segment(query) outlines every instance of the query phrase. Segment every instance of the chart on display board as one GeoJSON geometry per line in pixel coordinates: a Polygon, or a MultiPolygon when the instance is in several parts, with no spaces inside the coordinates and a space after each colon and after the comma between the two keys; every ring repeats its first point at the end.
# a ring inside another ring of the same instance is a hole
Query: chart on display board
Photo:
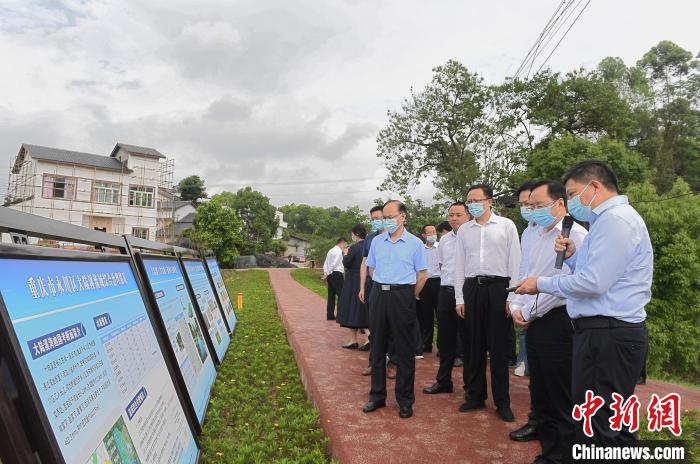
{"type": "Polygon", "coordinates": [[[233,332],[234,329],[237,323],[237,318],[233,308],[232,303],[225,285],[222,274],[218,265],[218,263],[215,257],[207,257],[206,262],[224,311],[229,328],[233,332]]]}
{"type": "Polygon", "coordinates": [[[209,399],[211,388],[216,376],[216,369],[205,340],[203,330],[195,313],[194,305],[187,290],[183,272],[176,257],[155,257],[143,256],[143,263],[149,285],[164,323],[170,341],[200,424],[202,423],[209,399]]]}
{"type": "Polygon", "coordinates": [[[20,351],[18,355],[36,392],[63,459],[68,463],[90,464],[125,463],[196,463],[199,451],[158,342],[129,261],[0,258],[0,293],[9,324],[20,351]]]}
{"type": "Polygon", "coordinates": [[[213,289],[202,261],[198,259],[183,259],[184,267],[190,282],[205,323],[206,327],[216,351],[219,361],[223,360],[223,358],[230,343],[230,337],[220,309],[213,289]]]}

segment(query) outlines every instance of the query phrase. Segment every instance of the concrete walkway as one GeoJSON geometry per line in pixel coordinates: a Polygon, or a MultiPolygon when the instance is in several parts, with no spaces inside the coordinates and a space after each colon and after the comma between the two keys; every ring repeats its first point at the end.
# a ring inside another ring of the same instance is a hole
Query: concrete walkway
{"type": "MultiPolygon", "coordinates": [[[[485,463],[531,463],[540,450],[538,442],[516,443],[508,440],[508,433],[524,424],[529,410],[528,379],[511,376],[510,391],[516,423],[503,423],[496,415],[492,403],[488,400],[486,409],[470,413],[460,413],[456,410],[463,401],[463,392],[460,387],[452,394],[424,395],[420,389],[433,383],[439,359],[433,354],[416,361],[416,371],[414,417],[400,420],[393,394],[394,381],[388,380],[387,408],[365,415],[360,409],[367,400],[370,386],[369,378],[359,374],[367,366],[367,353],[339,348],[347,340],[347,331],[332,321],[325,321],[325,300],[299,284],[291,277],[289,269],[270,269],[269,273],[280,316],[285,324],[289,341],[293,349],[307,394],[319,411],[323,428],[330,441],[332,455],[342,463],[428,463],[432,464],[453,463],[478,464],[485,463]]],[[[638,388],[637,392],[643,404],[642,417],[646,412],[646,404],[653,392],[663,396],[671,390],[682,394],[683,409],[700,409],[700,391],[651,380],[647,385],[638,388]]],[[[461,369],[454,369],[453,378],[455,386],[462,386],[461,369]]]]}

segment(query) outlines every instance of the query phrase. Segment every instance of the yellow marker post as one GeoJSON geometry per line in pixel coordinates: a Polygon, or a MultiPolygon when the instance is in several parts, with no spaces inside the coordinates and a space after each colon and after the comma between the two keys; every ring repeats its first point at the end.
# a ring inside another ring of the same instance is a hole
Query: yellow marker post
{"type": "Polygon", "coordinates": [[[242,292],[238,292],[237,297],[237,309],[242,310],[243,310],[243,294],[242,292]]]}

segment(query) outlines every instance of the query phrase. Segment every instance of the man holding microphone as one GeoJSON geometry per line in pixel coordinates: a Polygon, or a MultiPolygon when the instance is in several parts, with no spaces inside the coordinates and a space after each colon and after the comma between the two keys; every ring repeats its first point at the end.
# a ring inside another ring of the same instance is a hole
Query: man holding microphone
{"type": "Polygon", "coordinates": [[[516,294],[533,294],[544,293],[565,299],[574,330],[572,364],[572,400],[574,405],[584,403],[587,389],[604,398],[605,404],[592,418],[593,438],[586,437],[581,426],[576,426],[577,442],[608,446],[637,446],[637,439],[625,426],[619,431],[611,430],[609,420],[613,412],[610,408],[613,392],[621,395],[625,400],[633,394],[636,382],[641,372],[648,343],[648,337],[644,322],[646,318],[645,305],[650,301],[653,270],[653,252],[648,232],[642,218],[629,204],[627,197],[619,194],[617,178],[611,168],[601,161],[589,160],[577,164],[565,174],[564,181],[569,202],[569,213],[577,220],[591,223],[590,232],[579,247],[572,239],[558,236],[554,250],[565,253],[566,263],[572,271],[571,275],[531,276],[520,282],[516,294]]]}
{"type": "MultiPolygon", "coordinates": [[[[573,328],[566,310],[566,300],[553,295],[516,295],[511,302],[510,309],[514,321],[526,329],[526,343],[529,366],[531,404],[536,417],[536,434],[543,450],[534,463],[564,463],[574,441],[575,429],[571,413],[573,405],[571,399],[571,368],[573,328]]],[[[545,180],[533,183],[528,200],[529,218],[537,224],[527,237],[528,243],[528,258],[525,263],[524,275],[554,276],[571,274],[567,265],[560,269],[555,268],[556,254],[552,250],[556,240],[562,229],[563,218],[566,214],[564,185],[545,180]]],[[[571,240],[580,247],[587,232],[581,225],[574,224],[570,233],[571,240]]]]}

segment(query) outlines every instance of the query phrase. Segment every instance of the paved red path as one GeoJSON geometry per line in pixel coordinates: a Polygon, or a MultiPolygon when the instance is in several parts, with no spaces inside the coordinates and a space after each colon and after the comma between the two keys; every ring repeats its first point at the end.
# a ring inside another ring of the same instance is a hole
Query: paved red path
{"type": "MultiPolygon", "coordinates": [[[[334,322],[325,320],[325,300],[296,282],[287,269],[270,269],[269,273],[280,316],[285,324],[289,341],[293,349],[307,394],[320,413],[323,428],[330,440],[331,454],[342,463],[406,463],[507,463],[512,464],[532,462],[539,449],[538,443],[516,443],[508,440],[508,433],[522,425],[529,410],[528,379],[511,376],[510,392],[516,423],[503,423],[496,415],[491,402],[486,409],[470,413],[458,413],[457,408],[464,401],[461,388],[452,394],[424,395],[420,389],[433,383],[439,359],[434,355],[426,355],[425,359],[416,361],[416,399],[413,418],[400,420],[393,394],[394,381],[388,380],[387,408],[365,415],[360,409],[367,400],[370,386],[369,378],[359,375],[367,364],[367,353],[339,348],[347,340],[347,332],[334,322]]],[[[700,409],[700,391],[677,387],[666,383],[651,381],[636,390],[645,406],[651,393],[663,394],[673,390],[682,394],[684,408],[700,409]]],[[[460,368],[453,371],[454,385],[462,385],[460,368]]]]}

